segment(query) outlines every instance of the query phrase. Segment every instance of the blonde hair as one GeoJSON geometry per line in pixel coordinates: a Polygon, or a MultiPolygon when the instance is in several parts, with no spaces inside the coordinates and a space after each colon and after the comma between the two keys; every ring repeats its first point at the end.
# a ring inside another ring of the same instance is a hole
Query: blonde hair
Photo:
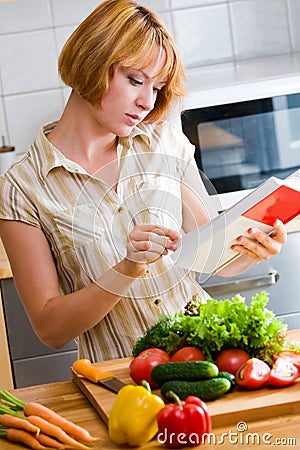
{"type": "Polygon", "coordinates": [[[153,60],[154,50],[158,48],[165,53],[165,63],[158,76],[166,80],[166,84],[158,93],[154,109],[147,115],[147,122],[157,122],[163,120],[169,112],[171,106],[184,95],[184,85],[185,79],[183,65],[176,44],[166,27],[153,12],[131,0],[105,0],[81,23],[68,39],[61,52],[58,63],[60,76],[63,82],[74,89],[86,100],[93,105],[101,101],[107,90],[118,65],[126,67],[137,65],[142,71],[153,60]]]}

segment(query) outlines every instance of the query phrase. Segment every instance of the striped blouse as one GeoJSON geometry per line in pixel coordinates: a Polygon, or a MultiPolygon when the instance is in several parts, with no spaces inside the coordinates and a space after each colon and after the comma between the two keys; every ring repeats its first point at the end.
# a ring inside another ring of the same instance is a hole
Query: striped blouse
{"type": "MultiPolygon", "coordinates": [[[[119,139],[117,168],[119,177],[116,191],[104,181],[109,166],[92,175],[88,174],[81,166],[67,158],[47,140],[47,134],[56,124],[52,123],[41,128],[39,135],[26,154],[14,164],[0,179],[0,218],[24,222],[40,228],[48,240],[56,266],[61,291],[66,295],[89,285],[125,256],[127,234],[134,223],[155,223],[181,230],[182,212],[180,186],[181,182],[197,183],[204,197],[207,195],[197,171],[193,156],[194,149],[185,136],[168,123],[160,125],[148,125],[142,124],[135,128],[129,137],[119,139]]],[[[171,315],[181,310],[194,294],[199,294],[204,300],[210,297],[197,282],[192,272],[177,267],[168,255],[149,265],[149,271],[145,276],[134,281],[127,293],[98,324],[77,338],[80,356],[95,361],[117,358],[131,355],[132,348],[138,338],[163,315],[171,315]]]]}

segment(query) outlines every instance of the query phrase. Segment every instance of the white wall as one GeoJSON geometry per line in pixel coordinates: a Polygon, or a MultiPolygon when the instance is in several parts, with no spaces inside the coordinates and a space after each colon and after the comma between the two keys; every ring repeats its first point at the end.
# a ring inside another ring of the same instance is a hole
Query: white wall
{"type": "MultiPolygon", "coordinates": [[[[66,39],[82,19],[95,7],[99,4],[99,0],[15,0],[0,3],[0,136],[4,136],[7,145],[15,145],[15,155],[25,152],[39,130],[41,124],[57,119],[61,113],[69,90],[64,88],[57,75],[57,59],[61,48],[66,39]]],[[[293,55],[300,51],[300,0],[145,0],[140,2],[156,11],[170,28],[180,48],[187,71],[200,66],[200,70],[227,65],[238,65],[241,60],[276,55],[293,55]]]]}

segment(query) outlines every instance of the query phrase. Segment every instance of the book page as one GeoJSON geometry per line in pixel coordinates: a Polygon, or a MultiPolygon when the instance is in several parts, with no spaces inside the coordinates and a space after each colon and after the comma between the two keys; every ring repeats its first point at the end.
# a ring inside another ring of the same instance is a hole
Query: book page
{"type": "Polygon", "coordinates": [[[181,267],[191,270],[203,273],[214,273],[234,258],[241,256],[230,248],[235,242],[238,236],[247,234],[247,230],[251,227],[256,227],[268,233],[273,232],[273,227],[257,222],[246,217],[241,216],[229,226],[220,231],[216,232],[211,227],[211,236],[203,241],[201,239],[201,233],[191,235],[186,235],[183,241],[184,249],[176,252],[176,259],[174,259],[175,264],[181,267]]]}

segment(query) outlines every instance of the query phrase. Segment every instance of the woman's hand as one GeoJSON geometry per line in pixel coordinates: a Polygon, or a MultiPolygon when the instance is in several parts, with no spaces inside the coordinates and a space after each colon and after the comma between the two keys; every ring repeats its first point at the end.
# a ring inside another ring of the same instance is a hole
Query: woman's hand
{"type": "Polygon", "coordinates": [[[126,260],[136,266],[137,264],[144,274],[148,270],[147,265],[156,261],[164,255],[167,255],[169,250],[174,251],[177,249],[177,245],[180,238],[180,234],[177,231],[161,226],[149,224],[137,224],[131,232],[129,233],[127,243],[127,251],[126,260]]]}
{"type": "Polygon", "coordinates": [[[256,261],[267,260],[272,256],[280,253],[282,245],[287,241],[287,235],[285,227],[280,220],[276,220],[274,224],[274,232],[270,235],[253,227],[248,230],[248,236],[239,236],[236,243],[231,247],[233,250],[249,257],[256,261]]]}

